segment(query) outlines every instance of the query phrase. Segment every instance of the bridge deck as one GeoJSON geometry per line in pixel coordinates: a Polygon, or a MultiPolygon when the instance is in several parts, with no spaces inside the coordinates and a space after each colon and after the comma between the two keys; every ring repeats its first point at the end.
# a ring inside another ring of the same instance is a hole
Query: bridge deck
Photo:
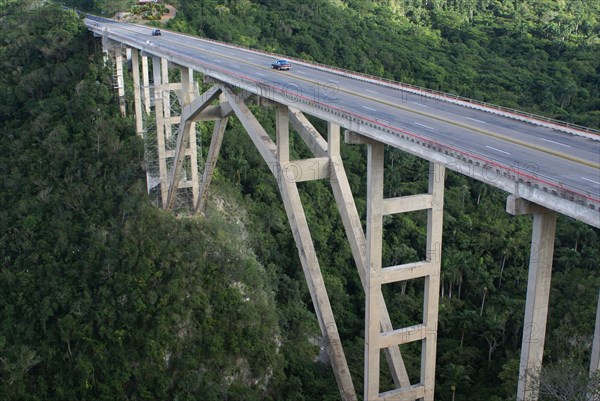
{"type": "Polygon", "coordinates": [[[449,168],[594,226],[600,228],[600,136],[596,130],[579,130],[532,118],[516,115],[477,104],[461,101],[359,76],[302,62],[293,63],[292,70],[283,72],[272,70],[270,64],[277,56],[166,31],[159,37],[151,37],[151,28],[92,17],[85,20],[88,27],[98,35],[167,59],[241,88],[336,123],[343,127],[433,161],[442,162],[449,168]]]}

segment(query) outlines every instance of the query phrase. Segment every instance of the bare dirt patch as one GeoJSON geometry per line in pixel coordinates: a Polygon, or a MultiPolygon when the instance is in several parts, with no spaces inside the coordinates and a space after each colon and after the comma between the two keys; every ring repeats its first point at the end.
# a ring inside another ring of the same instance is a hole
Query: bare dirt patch
{"type": "MultiPolygon", "coordinates": [[[[117,20],[121,21],[144,24],[151,21],[143,19],[140,15],[134,14],[130,12],[121,12],[116,14],[113,18],[117,20]]],[[[160,22],[164,24],[176,16],[177,12],[177,9],[171,5],[165,4],[169,12],[161,16],[160,22]]]]}

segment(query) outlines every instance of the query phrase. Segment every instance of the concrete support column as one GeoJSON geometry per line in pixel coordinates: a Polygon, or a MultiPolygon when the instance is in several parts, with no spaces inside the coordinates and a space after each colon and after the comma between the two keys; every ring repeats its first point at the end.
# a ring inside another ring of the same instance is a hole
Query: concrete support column
{"type": "Polygon", "coordinates": [[[117,48],[115,52],[116,80],[117,78],[117,89],[119,101],[119,107],[122,115],[124,118],[126,114],[125,103],[124,79],[123,74],[123,58],[122,53],[120,48],[117,48]]]}
{"type": "MultiPolygon", "coordinates": [[[[191,180],[193,197],[192,201],[192,205],[198,204],[199,188],[198,161],[197,149],[196,122],[191,122],[189,127],[188,138],[188,148],[187,153],[190,159],[190,163],[191,177],[188,178],[191,180]]],[[[182,90],[184,105],[192,104],[191,103],[195,96],[195,84],[193,76],[193,69],[182,67],[181,72],[182,90]]],[[[188,123],[181,120],[180,124],[188,123]]]]}
{"type": "Polygon", "coordinates": [[[593,375],[595,372],[600,370],[600,294],[599,292],[597,311],[595,325],[595,329],[592,349],[591,356],[590,371],[590,375],[593,375]]]}
{"type": "Polygon", "coordinates": [[[137,135],[143,138],[144,134],[143,123],[142,107],[142,103],[141,99],[142,89],[140,79],[140,74],[139,51],[136,49],[131,49],[132,71],[133,82],[134,90],[134,100],[135,122],[136,131],[137,135]]]}
{"type": "MultiPolygon", "coordinates": [[[[337,160],[340,156],[340,126],[336,124],[329,122],[328,125],[328,153],[330,158],[334,158],[337,160]]],[[[331,166],[331,172],[330,177],[335,177],[334,170],[334,166],[331,166]]]]}
{"type": "Polygon", "coordinates": [[[164,130],[165,136],[165,140],[168,140],[172,135],[171,118],[171,107],[169,82],[169,75],[168,60],[161,57],[161,65],[163,92],[162,97],[163,103],[164,123],[165,125],[164,130]]]}
{"type": "Polygon", "coordinates": [[[161,67],[161,58],[153,55],[152,60],[153,73],[154,95],[154,100],[156,120],[157,150],[159,162],[160,185],[161,193],[161,202],[163,208],[167,208],[168,190],[169,185],[168,183],[166,158],[165,137],[164,106],[163,95],[164,97],[164,89],[162,84],[161,67]]]}
{"type": "Polygon", "coordinates": [[[523,332],[517,399],[519,401],[530,401],[538,399],[539,389],[536,384],[538,381],[533,379],[532,375],[538,375],[542,365],[550,289],[557,214],[538,205],[530,203],[520,198],[509,196],[507,203],[507,211],[514,215],[533,214],[533,222],[528,281],[523,332]]]}
{"type": "Polygon", "coordinates": [[[142,55],[142,70],[143,92],[144,106],[146,114],[150,114],[151,103],[150,92],[149,70],[148,65],[148,57],[142,55]]]}
{"type": "Polygon", "coordinates": [[[430,274],[425,276],[424,302],[423,309],[423,323],[425,327],[425,337],[422,341],[421,374],[421,381],[424,386],[424,401],[434,401],[434,396],[437,338],[439,302],[442,240],[445,169],[443,165],[431,162],[429,168],[429,188],[428,192],[432,200],[432,206],[428,209],[427,222],[426,262],[430,265],[430,274]]]}
{"type": "Polygon", "coordinates": [[[279,163],[285,163],[289,161],[289,123],[288,110],[287,106],[277,104],[275,108],[276,110],[276,140],[278,159],[279,163]]]}
{"type": "MultiPolygon", "coordinates": [[[[104,66],[108,65],[109,61],[110,42],[106,35],[106,33],[104,33],[101,40],[102,44],[103,60],[104,66]]],[[[105,28],[102,30],[104,31],[107,29],[105,28]]]]}
{"type": "MultiPolygon", "coordinates": [[[[134,104],[135,120],[136,134],[145,140],[144,118],[142,108],[142,88],[140,80],[140,68],[139,57],[140,52],[136,49],[132,49],[132,70],[134,90],[134,104]]],[[[144,78],[148,82],[148,69],[147,58],[143,57],[142,60],[146,59],[146,64],[142,63],[142,67],[144,78]]],[[[150,175],[148,171],[146,173],[148,192],[150,188],[150,175]]],[[[147,107],[149,107],[149,94],[145,99],[147,107]]],[[[145,87],[148,91],[148,84],[146,81],[145,87]]]]}
{"type": "Polygon", "coordinates": [[[365,377],[364,400],[378,400],[379,394],[380,348],[378,341],[380,333],[380,318],[379,313],[382,299],[378,296],[381,291],[381,286],[377,279],[381,276],[382,258],[383,185],[384,157],[384,147],[382,143],[375,142],[368,144],[367,163],[367,184],[366,257],[368,270],[365,279],[366,304],[365,309],[365,357],[364,362],[365,377]]]}

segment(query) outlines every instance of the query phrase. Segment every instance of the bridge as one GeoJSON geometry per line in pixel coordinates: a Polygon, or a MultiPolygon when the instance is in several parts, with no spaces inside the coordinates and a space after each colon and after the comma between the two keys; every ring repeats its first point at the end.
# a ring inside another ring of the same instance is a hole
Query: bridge
{"type": "MultiPolygon", "coordinates": [[[[235,115],[276,178],[342,400],[358,401],[298,191],[299,181],[329,180],[366,295],[365,326],[364,400],[434,400],[445,169],[450,169],[508,192],[506,211],[514,215],[530,214],[534,217],[517,400],[536,399],[539,390],[531,376],[542,364],[557,214],[563,214],[600,229],[600,135],[598,131],[476,101],[292,58],[292,70],[283,72],[272,70],[269,64],[281,56],[163,30],[161,36],[151,36],[152,28],[89,16],[84,21],[94,35],[101,38],[104,51],[114,61],[116,84],[123,115],[125,111],[124,59],[131,60],[134,94],[133,105],[137,132],[141,137],[156,136],[157,169],[148,169],[148,189],[156,192],[164,209],[184,202],[196,212],[203,211],[228,118],[235,115]],[[395,266],[382,266],[383,216],[427,210],[426,260],[395,266]],[[383,187],[385,145],[410,153],[429,162],[429,185],[427,193],[384,199],[383,187]],[[423,322],[409,327],[393,327],[381,290],[383,284],[424,278],[423,322]],[[342,128],[346,143],[367,146],[367,191],[366,230],[362,226],[346,174],[340,148],[342,128]],[[399,345],[421,341],[421,366],[419,382],[410,382],[399,345]],[[214,120],[214,128],[202,176],[197,165],[196,124],[214,120]],[[273,109],[276,119],[275,140],[253,115],[247,103],[256,99],[259,105],[273,109]],[[310,159],[290,160],[290,125],[314,155],[310,159]],[[383,349],[394,383],[394,390],[380,391],[380,353],[383,349]],[[327,132],[321,133],[309,122],[308,115],[327,122],[327,132]],[[201,74],[208,89],[201,94],[193,73],[201,74]],[[169,82],[169,67],[179,70],[180,82],[169,82]]],[[[591,359],[590,374],[600,369],[600,302],[591,359]]]]}

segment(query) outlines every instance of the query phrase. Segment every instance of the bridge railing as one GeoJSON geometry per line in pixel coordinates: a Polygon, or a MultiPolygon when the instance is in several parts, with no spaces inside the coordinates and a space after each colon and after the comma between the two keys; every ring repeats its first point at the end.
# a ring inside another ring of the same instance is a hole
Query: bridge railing
{"type": "Polygon", "coordinates": [[[436,151],[463,162],[464,164],[448,166],[469,177],[471,168],[480,168],[489,173],[484,181],[494,185],[494,181],[502,177],[519,183],[527,184],[531,189],[535,188],[550,194],[586,207],[596,211],[600,211],[600,198],[585,189],[567,185],[547,177],[524,166],[509,166],[491,158],[458,146],[431,139],[395,126],[390,122],[374,119],[334,105],[326,103],[280,86],[266,82],[207,63],[199,61],[191,57],[174,52],[155,43],[145,43],[141,40],[136,41],[115,32],[109,32],[113,37],[147,52],[159,55],[179,64],[192,68],[254,93],[258,95],[276,100],[280,98],[288,103],[301,104],[336,116],[348,121],[344,128],[351,129],[355,123],[388,134],[394,135],[404,140],[436,151]]]}

